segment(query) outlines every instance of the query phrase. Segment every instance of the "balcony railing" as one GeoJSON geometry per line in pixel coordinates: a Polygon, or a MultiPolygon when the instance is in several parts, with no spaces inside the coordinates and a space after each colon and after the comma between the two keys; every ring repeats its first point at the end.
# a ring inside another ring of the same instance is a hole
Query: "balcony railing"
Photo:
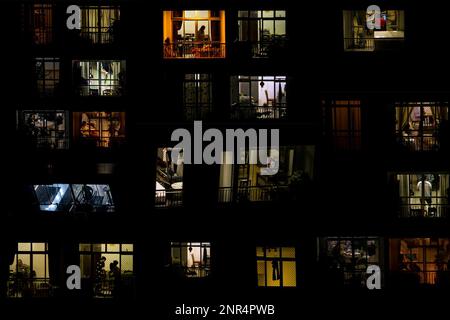
{"type": "Polygon", "coordinates": [[[277,53],[277,52],[281,52],[287,48],[287,41],[285,37],[280,37],[272,40],[264,41],[239,41],[240,50],[244,50],[247,55],[249,51],[252,58],[266,58],[271,56],[277,53]]]}
{"type": "Polygon", "coordinates": [[[164,208],[175,207],[179,207],[183,205],[183,190],[156,190],[155,197],[155,206],[158,207],[164,208]]]}
{"type": "Polygon", "coordinates": [[[195,106],[186,106],[184,107],[185,113],[184,112],[185,118],[185,119],[190,121],[195,120],[203,120],[208,118],[211,114],[211,105],[205,105],[197,106],[199,105],[195,106]]]}
{"type": "Polygon", "coordinates": [[[447,197],[433,197],[429,198],[415,197],[401,197],[400,200],[399,216],[402,218],[448,218],[450,211],[450,206],[447,197]]]}
{"type": "Polygon", "coordinates": [[[50,284],[49,279],[43,279],[37,278],[33,279],[18,277],[11,277],[7,283],[7,297],[12,298],[22,298],[26,297],[39,298],[46,298],[52,296],[52,287],[50,284]]]}
{"type": "Polygon", "coordinates": [[[254,202],[264,202],[275,201],[284,199],[289,198],[290,194],[289,186],[285,185],[271,185],[269,186],[260,186],[241,188],[235,188],[229,187],[219,188],[218,199],[218,203],[229,203],[233,202],[237,203],[254,202]]]}
{"type": "Polygon", "coordinates": [[[225,43],[210,41],[201,42],[185,41],[187,42],[167,43],[163,43],[163,57],[168,59],[179,58],[187,58],[191,59],[206,58],[225,58],[225,54],[226,50],[225,43]]]}
{"type": "Polygon", "coordinates": [[[400,143],[406,150],[411,151],[437,151],[439,148],[439,139],[435,136],[406,136],[400,135],[399,138],[400,143]]]}
{"type": "Polygon", "coordinates": [[[122,146],[125,142],[125,138],[123,137],[81,137],[78,142],[79,146],[86,147],[104,148],[107,149],[116,149],[122,146]]]}
{"type": "Polygon", "coordinates": [[[271,106],[247,106],[241,105],[235,104],[237,105],[232,106],[232,111],[231,115],[232,119],[236,119],[238,120],[242,119],[246,120],[251,119],[281,119],[286,117],[287,113],[287,108],[285,103],[281,103],[271,106]]]}
{"type": "Polygon", "coordinates": [[[352,37],[350,38],[344,38],[344,45],[345,51],[364,51],[371,52],[369,51],[387,50],[391,50],[400,49],[405,39],[401,37],[384,38],[362,37],[352,37]]]}
{"type": "Polygon", "coordinates": [[[110,29],[110,30],[105,32],[101,32],[97,30],[92,31],[84,30],[81,31],[81,37],[88,40],[93,44],[111,44],[115,42],[117,37],[117,34],[112,31],[112,29],[110,29]]]}
{"type": "Polygon", "coordinates": [[[345,50],[348,51],[374,51],[375,49],[375,39],[373,38],[367,38],[362,37],[358,38],[344,38],[344,42],[345,50]]]}
{"type": "Polygon", "coordinates": [[[97,298],[107,298],[128,297],[133,296],[135,291],[135,278],[133,274],[123,273],[119,281],[108,277],[99,281],[93,281],[94,297],[97,298]]]}
{"type": "Polygon", "coordinates": [[[69,147],[69,139],[67,138],[51,137],[35,137],[31,139],[33,139],[37,148],[42,149],[46,149],[59,150],[68,149],[69,147]]]}

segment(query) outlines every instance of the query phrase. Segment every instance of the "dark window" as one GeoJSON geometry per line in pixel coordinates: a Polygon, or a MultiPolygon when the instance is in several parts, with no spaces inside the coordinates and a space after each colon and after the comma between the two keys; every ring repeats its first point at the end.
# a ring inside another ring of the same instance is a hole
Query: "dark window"
{"type": "Polygon", "coordinates": [[[43,45],[50,44],[53,40],[53,8],[51,4],[33,4],[31,11],[30,24],[32,35],[33,43],[39,45],[43,45]]]}
{"type": "Polygon", "coordinates": [[[184,105],[185,115],[188,120],[198,120],[205,119],[211,111],[213,100],[211,75],[207,74],[186,74],[184,80],[183,89],[184,105]]]}
{"type": "Polygon", "coordinates": [[[361,149],[361,104],[359,100],[333,100],[329,102],[323,102],[324,108],[325,129],[330,138],[334,149],[340,151],[349,151],[361,149]]]}
{"type": "Polygon", "coordinates": [[[36,58],[34,63],[35,71],[35,83],[37,91],[39,96],[43,97],[50,96],[54,96],[59,88],[60,74],[60,62],[59,58],[36,58]]]}

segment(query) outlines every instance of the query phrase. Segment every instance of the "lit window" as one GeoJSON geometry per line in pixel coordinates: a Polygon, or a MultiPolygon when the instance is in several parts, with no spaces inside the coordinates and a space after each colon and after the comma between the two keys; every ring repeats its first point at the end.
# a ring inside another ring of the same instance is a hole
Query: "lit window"
{"type": "Polygon", "coordinates": [[[225,11],[206,11],[208,10],[198,11],[191,10],[189,11],[163,11],[163,54],[164,58],[225,58],[225,11]]]}
{"type": "Polygon", "coordinates": [[[245,164],[231,164],[231,153],[227,152],[224,156],[226,163],[220,165],[219,187],[219,202],[225,203],[232,202],[239,203],[269,201],[294,201],[305,198],[310,190],[313,178],[314,170],[315,146],[291,146],[293,147],[282,146],[277,150],[272,148],[268,154],[269,167],[273,167],[271,164],[279,166],[277,174],[269,177],[261,174],[261,170],[262,166],[254,162],[258,157],[258,150],[251,150],[245,154],[245,164]]]}
{"type": "Polygon", "coordinates": [[[344,10],[343,15],[344,47],[345,51],[367,51],[390,50],[398,48],[401,44],[404,38],[405,27],[404,26],[404,11],[400,10],[386,10],[380,12],[380,28],[378,29],[371,30],[367,28],[367,21],[370,19],[375,19],[375,13],[368,15],[366,11],[344,10]]]}
{"type": "Polygon", "coordinates": [[[448,275],[449,271],[447,262],[450,254],[450,239],[446,238],[404,238],[400,239],[390,239],[389,242],[391,282],[406,287],[411,287],[423,285],[429,286],[433,285],[448,286],[448,275]]]}
{"type": "Polygon", "coordinates": [[[73,72],[75,88],[77,93],[82,96],[119,96],[123,95],[123,92],[125,80],[125,61],[101,60],[103,61],[75,61],[73,64],[73,72]]]}
{"type": "Polygon", "coordinates": [[[29,111],[19,111],[18,114],[18,128],[25,136],[30,141],[38,148],[55,149],[68,149],[68,115],[66,111],[37,111],[31,110],[29,111]]]}
{"type": "Polygon", "coordinates": [[[257,281],[258,287],[296,287],[297,283],[296,255],[296,251],[294,247],[256,247],[257,273],[257,281]]]}
{"type": "Polygon", "coordinates": [[[81,24],[81,35],[85,38],[89,39],[93,44],[100,44],[111,43],[117,40],[120,29],[120,9],[117,7],[99,6],[82,7],[81,24]]]}
{"type": "Polygon", "coordinates": [[[235,76],[231,78],[231,89],[232,117],[239,119],[277,119],[284,118],[287,112],[286,105],[287,98],[286,89],[287,85],[286,76],[235,76]]]}
{"type": "Polygon", "coordinates": [[[437,151],[440,147],[440,141],[443,137],[443,133],[448,124],[448,103],[426,102],[411,102],[407,103],[395,103],[396,119],[396,128],[397,140],[403,150],[416,151],[437,151]]]}
{"type": "Polygon", "coordinates": [[[94,297],[104,298],[113,297],[128,296],[134,294],[134,255],[133,257],[134,248],[133,244],[121,243],[79,243],[80,264],[82,283],[82,288],[88,288],[92,293],[94,297]]]}
{"type": "Polygon", "coordinates": [[[249,43],[251,46],[251,51],[252,57],[266,57],[271,55],[276,50],[285,47],[287,37],[286,32],[286,11],[282,10],[273,11],[273,10],[267,11],[238,11],[239,41],[249,43]]]}
{"type": "Polygon", "coordinates": [[[107,212],[113,212],[115,208],[111,192],[109,185],[101,184],[53,184],[51,185],[34,185],[35,196],[41,211],[50,212],[107,212]]]}
{"type": "Polygon", "coordinates": [[[180,150],[166,147],[157,149],[157,162],[155,204],[158,207],[170,207],[181,206],[183,202],[183,177],[184,165],[183,150],[180,150]]]}
{"type": "Polygon", "coordinates": [[[50,297],[52,290],[49,277],[49,271],[48,248],[47,243],[39,243],[35,242],[31,243],[27,242],[22,242],[18,244],[13,263],[9,266],[9,279],[7,285],[7,296],[15,298],[30,297],[50,297]]]}
{"type": "Polygon", "coordinates": [[[83,143],[88,143],[92,142],[95,146],[102,148],[111,148],[122,143],[125,137],[125,112],[74,112],[74,120],[73,127],[74,125],[75,138],[80,140],[83,143]]]}
{"type": "Polygon", "coordinates": [[[411,217],[420,218],[432,218],[447,217],[449,213],[449,174],[425,173],[417,173],[415,174],[400,174],[396,176],[396,184],[398,188],[400,212],[399,213],[400,217],[411,218],[411,217]]]}
{"type": "Polygon", "coordinates": [[[211,257],[211,246],[209,242],[171,242],[171,266],[174,270],[179,269],[179,271],[189,278],[203,278],[210,275],[211,257]]]}

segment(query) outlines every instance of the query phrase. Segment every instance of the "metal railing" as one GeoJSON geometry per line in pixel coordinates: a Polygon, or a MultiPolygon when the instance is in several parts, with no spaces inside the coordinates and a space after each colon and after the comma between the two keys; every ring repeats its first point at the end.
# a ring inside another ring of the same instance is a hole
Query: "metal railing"
{"type": "Polygon", "coordinates": [[[344,47],[345,51],[366,51],[371,52],[369,51],[386,50],[394,50],[400,48],[404,41],[404,38],[399,37],[387,38],[360,37],[353,37],[351,38],[344,38],[344,47]]]}
{"type": "Polygon", "coordinates": [[[242,49],[246,51],[246,53],[250,51],[251,57],[256,58],[265,58],[269,57],[274,53],[278,51],[287,50],[287,42],[286,38],[282,38],[265,41],[239,41],[239,45],[240,45],[242,49]]]}
{"type": "Polygon", "coordinates": [[[436,136],[404,136],[398,133],[401,145],[405,147],[408,151],[437,151],[440,145],[439,140],[436,136]]]}
{"type": "Polygon", "coordinates": [[[69,148],[69,139],[67,138],[51,137],[34,137],[32,138],[37,148],[42,149],[64,150],[69,148]]]}
{"type": "Polygon", "coordinates": [[[404,218],[448,218],[450,211],[450,206],[447,197],[431,197],[427,198],[417,197],[401,197],[400,200],[399,217],[404,218]]]}
{"type": "Polygon", "coordinates": [[[225,58],[226,48],[225,43],[223,43],[212,41],[197,42],[189,41],[184,42],[170,43],[163,43],[163,57],[168,59],[173,58],[190,58],[194,59],[201,58],[225,58]]]}
{"type": "Polygon", "coordinates": [[[289,196],[289,186],[285,185],[273,185],[269,186],[257,186],[253,187],[239,188],[227,187],[219,188],[218,197],[218,203],[228,203],[235,202],[239,203],[248,202],[264,202],[275,201],[285,199],[288,194],[289,196]]]}
{"type": "Polygon", "coordinates": [[[50,283],[49,279],[38,278],[34,279],[18,277],[11,277],[7,282],[7,297],[12,298],[22,298],[26,297],[39,298],[41,297],[46,298],[52,296],[52,287],[50,283]]]}
{"type": "Polygon", "coordinates": [[[373,38],[357,37],[359,38],[344,38],[344,47],[346,51],[374,51],[375,49],[375,39],[373,38]]]}
{"type": "Polygon", "coordinates": [[[81,36],[82,38],[90,40],[93,44],[111,44],[115,42],[117,37],[117,35],[110,31],[108,31],[102,32],[97,30],[95,31],[81,30],[81,36]]]}
{"type": "Polygon", "coordinates": [[[212,110],[211,105],[202,105],[200,106],[185,106],[184,109],[185,110],[184,115],[186,120],[203,120],[208,118],[212,112],[212,110]]]}
{"type": "Polygon", "coordinates": [[[231,115],[232,119],[281,119],[286,117],[287,113],[287,108],[285,103],[280,103],[273,106],[250,106],[238,105],[232,106],[232,111],[231,115]]]}
{"type": "Polygon", "coordinates": [[[179,207],[183,205],[183,190],[156,190],[155,195],[155,206],[158,207],[179,207]]]}

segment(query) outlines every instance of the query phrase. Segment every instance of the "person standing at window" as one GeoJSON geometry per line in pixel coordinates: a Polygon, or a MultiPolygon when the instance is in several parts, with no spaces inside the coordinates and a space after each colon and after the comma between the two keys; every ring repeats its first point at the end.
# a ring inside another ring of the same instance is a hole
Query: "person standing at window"
{"type": "Polygon", "coordinates": [[[425,177],[424,177],[418,182],[417,186],[420,196],[420,201],[423,206],[425,202],[429,205],[431,205],[432,201],[432,185],[430,181],[425,177]]]}

